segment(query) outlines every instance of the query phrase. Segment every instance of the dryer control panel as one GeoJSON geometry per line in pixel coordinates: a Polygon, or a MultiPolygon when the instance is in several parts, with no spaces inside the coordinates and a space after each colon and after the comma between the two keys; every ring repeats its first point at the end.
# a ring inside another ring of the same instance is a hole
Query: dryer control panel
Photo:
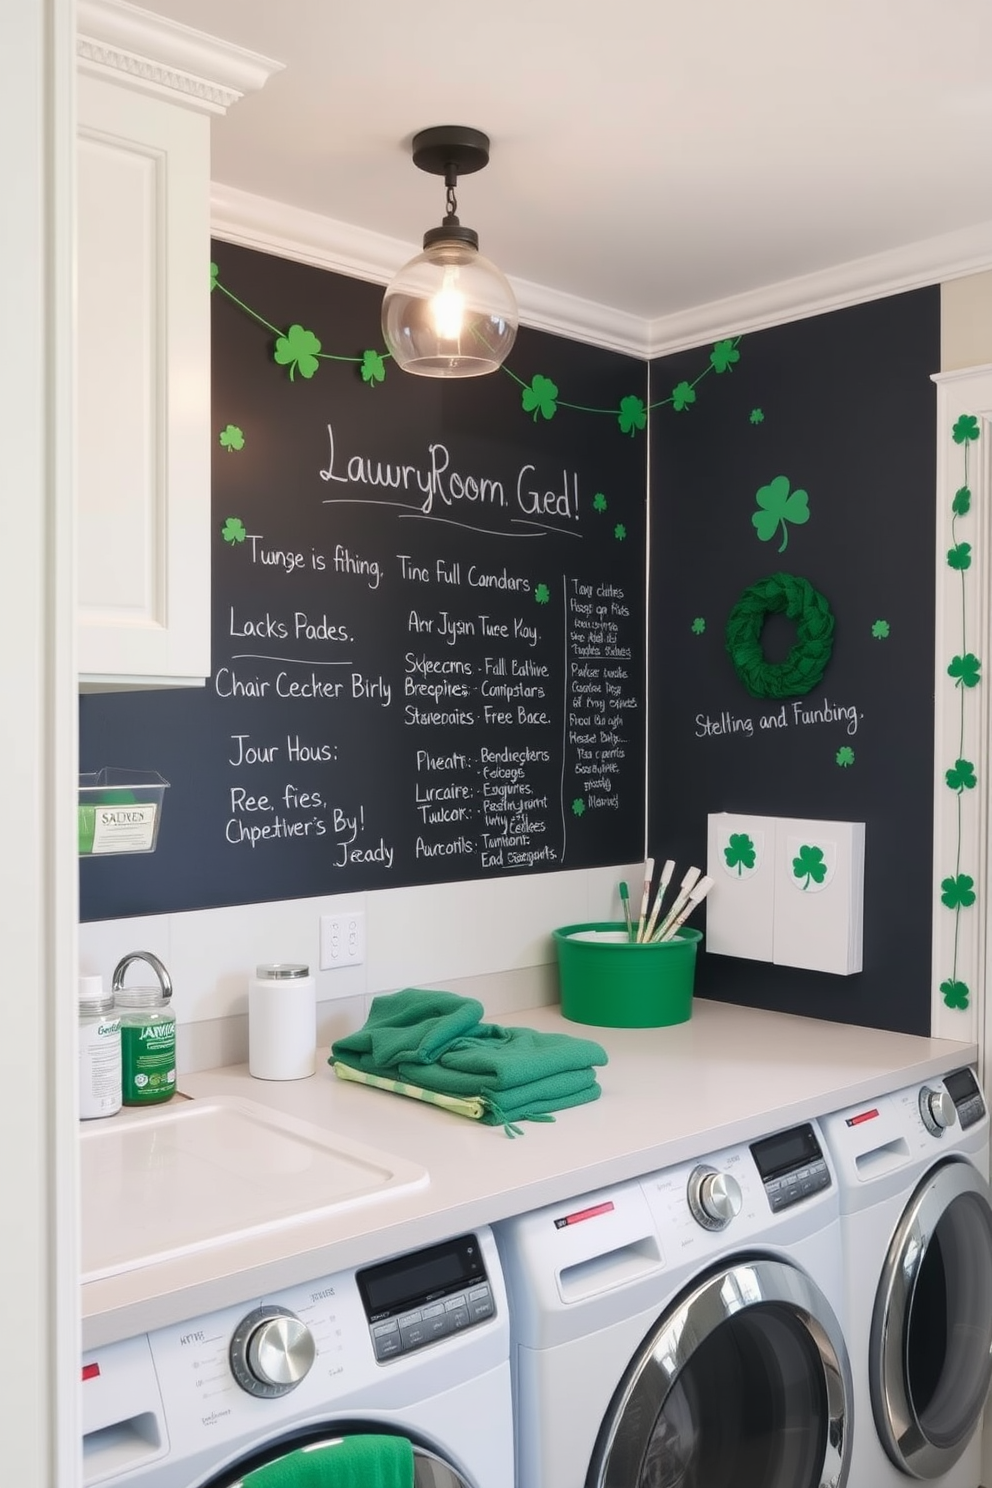
{"type": "Polygon", "coordinates": [[[985,1105],[974,1072],[966,1067],[945,1076],[943,1080],[944,1086],[954,1103],[961,1128],[965,1130],[982,1119],[985,1114],[985,1105]]]}
{"type": "Polygon", "coordinates": [[[809,1122],[751,1143],[750,1149],[763,1184],[772,1211],[777,1212],[803,1200],[815,1193],[830,1187],[831,1177],[816,1133],[809,1122]]]}
{"type": "Polygon", "coordinates": [[[356,1282],[367,1317],[376,1359],[380,1364],[494,1317],[495,1304],[477,1236],[469,1234],[356,1272],[356,1282]]]}

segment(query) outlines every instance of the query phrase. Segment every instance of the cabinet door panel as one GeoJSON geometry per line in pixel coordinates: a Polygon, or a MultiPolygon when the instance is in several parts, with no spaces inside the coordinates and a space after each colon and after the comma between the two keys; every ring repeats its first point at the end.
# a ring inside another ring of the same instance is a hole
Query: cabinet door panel
{"type": "Polygon", "coordinates": [[[168,685],[202,681],[209,671],[209,120],[98,79],[79,79],[77,312],[79,668],[82,682],[110,685],[168,685]]]}

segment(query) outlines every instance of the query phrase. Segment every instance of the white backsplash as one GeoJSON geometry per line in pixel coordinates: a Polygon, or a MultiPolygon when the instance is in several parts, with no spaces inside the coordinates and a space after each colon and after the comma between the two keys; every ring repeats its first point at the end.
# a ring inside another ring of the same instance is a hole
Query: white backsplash
{"type": "MultiPolygon", "coordinates": [[[[152,950],[167,966],[173,982],[180,1074],[247,1059],[247,983],[257,963],[268,961],[300,961],[308,964],[317,979],[318,1041],[322,1046],[362,1025],[373,996],[412,985],[438,987],[479,998],[489,1019],[498,1020],[518,1010],[556,1001],[558,990],[552,929],[565,924],[621,918],[617,882],[627,879],[634,899],[642,864],[271,902],[226,908],[85,923],[79,929],[79,972],[102,975],[108,988],[117,962],[131,950],[152,950]],[[365,911],[366,962],[358,966],[319,971],[319,915],[357,909],[365,911]]],[[[141,980],[140,964],[128,971],[128,985],[141,980]]]]}

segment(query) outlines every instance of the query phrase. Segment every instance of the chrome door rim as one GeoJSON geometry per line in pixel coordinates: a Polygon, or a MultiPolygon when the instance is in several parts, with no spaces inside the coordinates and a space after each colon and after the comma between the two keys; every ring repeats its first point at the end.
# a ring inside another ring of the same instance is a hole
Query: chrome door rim
{"type": "Polygon", "coordinates": [[[611,1409],[609,1429],[600,1435],[587,1478],[587,1488],[607,1488],[610,1459],[622,1424],[635,1397],[645,1389],[645,1376],[654,1368],[668,1381],[659,1394],[661,1407],[698,1346],[719,1327],[749,1307],[761,1304],[780,1304],[803,1324],[819,1356],[826,1391],[828,1416],[821,1479],[825,1483],[842,1483],[850,1453],[848,1417],[853,1392],[846,1346],[833,1311],[817,1285],[794,1265],[772,1257],[739,1258],[701,1281],[660,1319],[635,1356],[622,1393],[611,1409]]]}
{"type": "MultiPolygon", "coordinates": [[[[905,1209],[891,1241],[878,1286],[872,1320],[869,1356],[870,1391],[876,1428],[885,1450],[898,1468],[917,1478],[933,1479],[947,1472],[967,1449],[981,1414],[980,1404],[969,1429],[955,1445],[941,1448],[927,1436],[907,1388],[905,1361],[907,1319],[923,1260],[942,1218],[955,1200],[971,1194],[981,1201],[992,1258],[992,1193],[977,1169],[966,1159],[950,1157],[927,1174],[905,1209]]],[[[986,1357],[992,1345],[989,1337],[986,1357]]]]}

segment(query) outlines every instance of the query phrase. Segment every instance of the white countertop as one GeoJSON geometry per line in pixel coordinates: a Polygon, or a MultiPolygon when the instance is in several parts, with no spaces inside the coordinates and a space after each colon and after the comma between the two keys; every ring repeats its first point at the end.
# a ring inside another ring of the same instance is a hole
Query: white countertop
{"type": "MultiPolygon", "coordinates": [[[[88,1282],[82,1288],[83,1345],[86,1349],[225,1307],[442,1239],[477,1226],[668,1166],[977,1061],[976,1044],[905,1035],[698,1000],[689,1023],[660,1029],[594,1029],[563,1020],[557,1007],[543,1007],[505,1016],[502,1023],[591,1037],[605,1045],[610,1063],[599,1071],[600,1100],[558,1113],[554,1124],[524,1123],[521,1139],[414,1100],[339,1081],[320,1052],[316,1075],[297,1082],[254,1080],[242,1064],[181,1078],[182,1093],[193,1098],[232,1097],[253,1102],[428,1169],[430,1183],[250,1235],[232,1235],[225,1243],[88,1282]]],[[[103,1206],[88,1205],[83,1191],[83,1232],[91,1238],[116,1221],[103,1206]]],[[[161,1106],[122,1118],[135,1121],[163,1110],[161,1106]]]]}

